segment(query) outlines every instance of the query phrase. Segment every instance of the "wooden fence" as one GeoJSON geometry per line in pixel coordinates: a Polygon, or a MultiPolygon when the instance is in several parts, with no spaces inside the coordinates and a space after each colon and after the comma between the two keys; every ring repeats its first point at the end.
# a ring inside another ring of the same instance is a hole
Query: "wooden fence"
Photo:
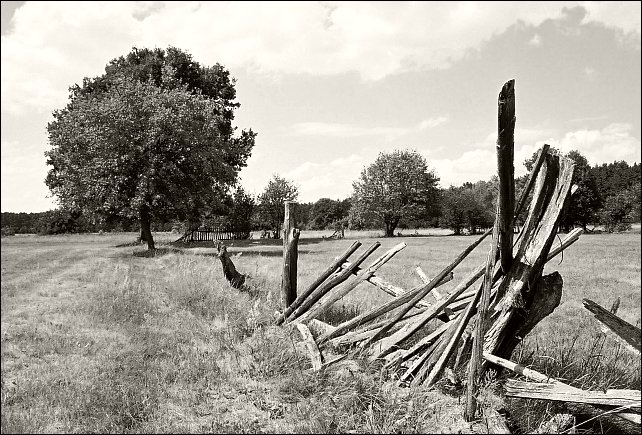
{"type": "Polygon", "coordinates": [[[251,238],[251,231],[235,231],[230,228],[221,227],[213,228],[202,227],[197,229],[188,231],[180,238],[176,241],[190,242],[209,241],[236,240],[251,238]]]}

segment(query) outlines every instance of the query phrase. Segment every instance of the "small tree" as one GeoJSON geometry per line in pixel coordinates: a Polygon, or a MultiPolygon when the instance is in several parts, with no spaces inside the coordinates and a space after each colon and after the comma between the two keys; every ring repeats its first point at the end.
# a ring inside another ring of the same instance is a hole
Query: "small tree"
{"type": "Polygon", "coordinates": [[[432,170],[428,170],[425,158],[415,150],[397,150],[390,153],[380,153],[375,162],[362,170],[360,177],[353,184],[354,193],[352,197],[351,222],[377,222],[384,225],[386,237],[394,236],[394,231],[402,218],[413,219],[426,217],[437,210],[438,191],[437,186],[439,179],[432,170]]]}
{"type": "Polygon", "coordinates": [[[266,187],[263,193],[259,195],[258,200],[259,205],[257,211],[256,217],[258,226],[262,229],[274,231],[274,238],[277,239],[281,237],[281,227],[283,223],[285,210],[283,205],[287,201],[295,201],[298,197],[298,189],[293,182],[279,176],[275,174],[266,187]]]}

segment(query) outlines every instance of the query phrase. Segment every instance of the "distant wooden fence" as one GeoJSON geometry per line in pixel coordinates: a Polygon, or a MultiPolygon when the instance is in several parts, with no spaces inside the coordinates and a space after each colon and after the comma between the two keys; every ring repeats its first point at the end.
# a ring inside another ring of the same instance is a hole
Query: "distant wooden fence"
{"type": "Polygon", "coordinates": [[[251,231],[234,231],[230,228],[220,227],[215,228],[201,227],[197,229],[188,231],[180,238],[176,241],[188,242],[209,241],[238,240],[251,238],[251,231]]]}

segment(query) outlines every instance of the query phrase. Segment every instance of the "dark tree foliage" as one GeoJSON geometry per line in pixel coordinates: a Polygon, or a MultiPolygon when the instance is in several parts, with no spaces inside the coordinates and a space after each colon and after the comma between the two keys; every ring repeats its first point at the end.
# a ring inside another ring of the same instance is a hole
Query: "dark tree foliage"
{"type": "Polygon", "coordinates": [[[310,224],[310,228],[319,230],[333,228],[337,225],[340,225],[348,216],[350,207],[350,203],[349,199],[341,201],[342,200],[334,200],[327,198],[320,198],[314,205],[311,212],[312,216],[310,224]]]}
{"type": "Polygon", "coordinates": [[[247,233],[248,238],[252,228],[252,218],[256,205],[255,199],[245,191],[242,187],[238,187],[234,193],[231,208],[227,218],[232,231],[236,232],[247,233]]]}
{"type": "Polygon", "coordinates": [[[150,249],[155,249],[150,227],[153,220],[197,220],[204,211],[225,210],[230,188],[236,184],[238,171],[245,166],[254,144],[255,133],[249,130],[236,135],[232,123],[235,104],[234,81],[222,66],[202,67],[187,54],[171,46],[167,51],[134,48],[132,52],[109,63],[103,76],[83,81],[83,86],[70,87],[70,101],[65,108],[54,112],[54,121],[47,126],[51,149],[45,153],[51,166],[46,183],[65,209],[103,217],[115,215],[128,218],[136,217],[150,249]]]}
{"type": "Polygon", "coordinates": [[[607,232],[625,231],[630,229],[635,213],[639,214],[639,199],[640,191],[639,186],[636,188],[623,190],[608,197],[599,213],[599,221],[607,232]],[[635,211],[636,196],[638,207],[635,211]]]}
{"type": "Polygon", "coordinates": [[[590,169],[595,180],[599,196],[604,200],[610,196],[619,193],[636,185],[639,186],[641,179],[641,167],[639,163],[631,165],[623,161],[616,161],[612,163],[604,163],[600,165],[596,165],[590,169]]]}
{"type": "Polygon", "coordinates": [[[427,163],[424,157],[415,150],[396,150],[389,153],[380,153],[374,163],[363,169],[359,178],[352,184],[354,189],[350,214],[351,227],[366,226],[374,222],[384,226],[386,237],[394,236],[394,231],[402,218],[407,219],[425,218],[437,212],[438,189],[437,184],[439,179],[433,171],[428,169],[427,163]]]}
{"type": "Polygon", "coordinates": [[[484,228],[488,228],[492,226],[495,218],[493,205],[497,197],[492,195],[492,189],[484,195],[479,192],[480,186],[475,187],[472,183],[466,183],[460,187],[452,187],[442,192],[442,215],[440,219],[440,227],[452,229],[455,235],[461,235],[464,229],[468,230],[469,234],[474,234],[484,228]]]}

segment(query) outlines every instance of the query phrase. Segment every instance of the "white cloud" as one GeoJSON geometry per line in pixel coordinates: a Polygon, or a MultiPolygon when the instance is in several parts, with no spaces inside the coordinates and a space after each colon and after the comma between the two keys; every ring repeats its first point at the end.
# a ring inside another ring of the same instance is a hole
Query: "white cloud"
{"type": "Polygon", "coordinates": [[[319,136],[347,138],[369,136],[377,136],[385,138],[386,141],[391,141],[405,135],[418,132],[436,127],[444,123],[449,119],[445,116],[440,116],[423,120],[414,126],[408,127],[368,127],[351,124],[339,123],[313,122],[304,122],[294,124],[284,130],[284,134],[291,136],[319,136]]]}
{"type": "Polygon", "coordinates": [[[496,172],[497,165],[495,151],[494,147],[483,147],[464,152],[461,156],[455,159],[434,159],[430,161],[440,179],[439,183],[442,188],[446,188],[451,185],[456,186],[460,185],[467,181],[474,182],[481,180],[489,180],[496,172]]]}
{"type": "Polygon", "coordinates": [[[600,130],[591,130],[585,129],[567,132],[561,140],[550,139],[547,141],[541,141],[536,144],[538,149],[542,144],[547,143],[565,153],[576,150],[586,157],[590,165],[600,164],[605,162],[609,163],[615,161],[625,161],[630,164],[641,161],[641,144],[640,139],[631,135],[632,125],[624,123],[613,123],[608,125],[600,130]]]}
{"type": "MultiPolygon", "coordinates": [[[[108,61],[130,51],[132,46],[161,47],[171,45],[188,49],[195,59],[204,64],[221,63],[230,69],[242,68],[271,75],[294,74],[338,74],[355,71],[365,80],[375,80],[407,70],[445,68],[518,20],[535,26],[546,19],[562,17],[562,8],[574,6],[577,2],[483,2],[411,2],[148,2],[28,2],[15,11],[13,31],[2,36],[2,110],[18,113],[36,109],[48,112],[65,104],[68,86],[81,82],[83,77],[100,75],[108,61]]],[[[638,35],[640,31],[639,3],[623,3],[615,6],[590,2],[583,5],[590,11],[585,20],[601,22],[638,35]]]]}
{"type": "Polygon", "coordinates": [[[291,125],[286,131],[286,134],[292,136],[318,136],[341,137],[345,138],[367,136],[384,136],[390,140],[405,134],[408,130],[403,128],[395,127],[366,127],[349,124],[317,122],[304,122],[291,125]]]}
{"type": "Polygon", "coordinates": [[[531,40],[529,41],[529,45],[536,46],[540,46],[542,42],[539,34],[535,34],[531,40]]]}
{"type": "Polygon", "coordinates": [[[639,2],[619,1],[586,1],[579,4],[587,11],[587,15],[584,17],[583,22],[596,22],[617,29],[627,36],[635,39],[639,46],[641,31],[641,10],[639,2]]]}

